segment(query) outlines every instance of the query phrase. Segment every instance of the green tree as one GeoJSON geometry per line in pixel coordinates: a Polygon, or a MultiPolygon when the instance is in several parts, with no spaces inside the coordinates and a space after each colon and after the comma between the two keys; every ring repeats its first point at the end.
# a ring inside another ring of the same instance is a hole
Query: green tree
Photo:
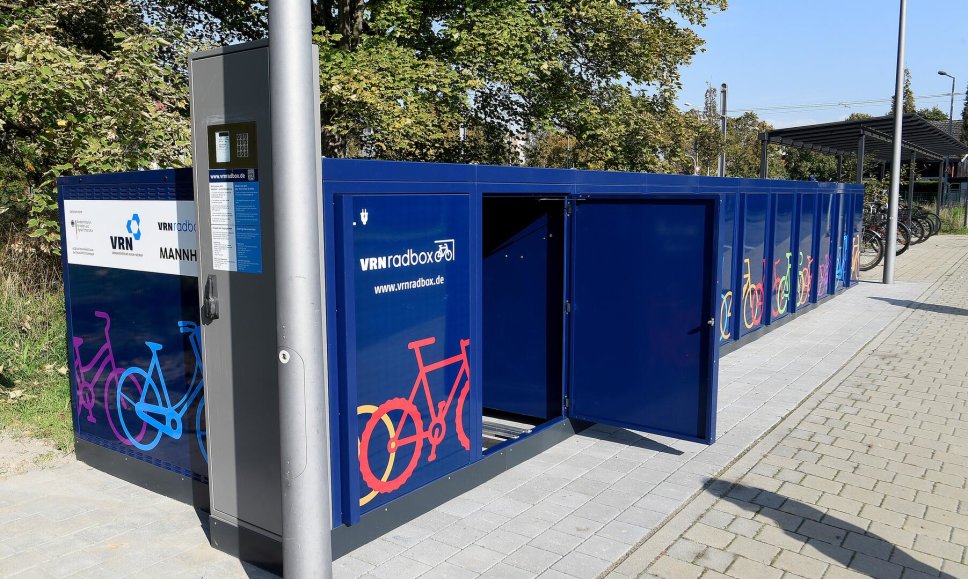
{"type": "MultiPolygon", "coordinates": [[[[912,87],[912,79],[910,70],[905,66],[903,76],[903,113],[913,113],[917,111],[915,98],[912,87]]],[[[891,107],[887,114],[892,116],[894,113],[894,105],[895,107],[894,97],[892,97],[891,107]]]]}
{"type": "MultiPolygon", "coordinates": [[[[383,158],[501,162],[507,159],[507,137],[520,132],[563,131],[574,136],[578,152],[600,139],[600,131],[621,129],[619,114],[668,106],[669,92],[678,88],[678,69],[700,49],[702,42],[694,29],[703,25],[711,11],[725,8],[726,0],[669,0],[653,3],[624,0],[489,0],[474,2],[454,0],[316,0],[312,11],[317,43],[321,46],[323,153],[334,157],[365,154],[383,158]],[[631,87],[646,89],[653,101],[645,106],[631,87]],[[469,138],[461,142],[458,136],[463,125],[469,138]]],[[[234,0],[137,0],[153,22],[187,22],[185,28],[200,41],[257,39],[265,34],[265,3],[234,0]]],[[[587,150],[588,163],[628,163],[622,156],[587,150]]]]}
{"type": "Polygon", "coordinates": [[[184,165],[188,162],[187,88],[184,78],[159,62],[158,55],[170,45],[154,33],[126,0],[106,0],[94,3],[81,0],[28,0],[0,12],[0,165],[13,169],[15,186],[2,188],[0,211],[13,215],[30,212],[30,235],[38,240],[42,249],[56,253],[59,243],[55,212],[54,192],[57,176],[184,165]]]}
{"type": "Polygon", "coordinates": [[[948,121],[948,114],[942,110],[937,106],[932,106],[934,107],[921,109],[917,111],[918,115],[930,121],[948,121]]]}
{"type": "Polygon", "coordinates": [[[965,100],[962,112],[962,131],[961,138],[964,143],[968,144],[968,86],[966,86],[966,93],[965,100]]]}

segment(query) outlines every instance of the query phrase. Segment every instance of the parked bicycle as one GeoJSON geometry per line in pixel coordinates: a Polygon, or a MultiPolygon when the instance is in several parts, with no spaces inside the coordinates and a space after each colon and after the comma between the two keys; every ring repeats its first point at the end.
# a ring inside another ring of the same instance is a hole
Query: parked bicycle
{"type": "Polygon", "coordinates": [[[152,358],[147,371],[139,367],[128,368],[120,377],[117,388],[115,409],[124,434],[132,445],[142,451],[150,451],[158,445],[163,436],[180,439],[184,429],[183,418],[195,400],[201,397],[195,414],[196,437],[203,457],[207,462],[206,433],[204,426],[203,368],[200,350],[200,327],[193,322],[179,321],[178,326],[181,333],[187,335],[195,357],[194,371],[184,395],[173,404],[157,353],[163,349],[163,345],[153,342],[144,342],[151,352],[152,358]],[[139,389],[131,389],[139,380],[144,386],[139,389]],[[132,434],[137,431],[142,432],[141,438],[132,434]]]}
{"type": "Polygon", "coordinates": [[[467,350],[471,340],[460,339],[460,353],[431,364],[425,364],[421,349],[434,344],[437,340],[433,337],[410,342],[407,347],[414,352],[418,368],[418,374],[408,398],[392,398],[371,411],[372,406],[359,406],[358,416],[372,412],[363,429],[359,443],[359,464],[363,480],[372,492],[361,499],[368,501],[377,493],[390,493],[401,487],[412,475],[422,454],[424,439],[431,445],[427,460],[432,463],[437,457],[437,448],[445,438],[447,427],[445,420],[456,397],[455,423],[458,440],[464,450],[470,450],[470,440],[465,431],[463,421],[463,411],[470,389],[470,376],[467,350]],[[457,375],[445,401],[434,401],[427,374],[455,364],[460,365],[457,375]],[[389,462],[380,477],[374,473],[370,454],[378,449],[389,453],[389,462]],[[430,417],[430,425],[425,430],[421,414],[415,403],[416,396],[422,389],[430,417]],[[397,461],[397,453],[402,451],[409,460],[400,468],[396,468],[404,461],[397,461]],[[373,436],[379,427],[379,436],[373,436]],[[374,443],[381,446],[370,448],[374,443]]]}

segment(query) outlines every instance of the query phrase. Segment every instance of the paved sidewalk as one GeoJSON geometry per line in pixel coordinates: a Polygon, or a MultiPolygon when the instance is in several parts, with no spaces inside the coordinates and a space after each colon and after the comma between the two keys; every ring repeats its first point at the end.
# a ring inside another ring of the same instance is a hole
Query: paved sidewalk
{"type": "Polygon", "coordinates": [[[968,268],[964,252],[968,239],[943,238],[926,248],[916,247],[899,259],[899,279],[936,280],[927,293],[910,302],[875,295],[904,313],[841,371],[726,472],[709,480],[707,491],[693,500],[613,570],[609,577],[807,577],[811,579],[870,576],[879,578],[968,577],[968,268]],[[938,260],[940,251],[959,258],[956,264],[938,260]]]}
{"type": "MultiPolygon", "coordinates": [[[[641,557],[682,520],[683,514],[713,495],[703,492],[706,481],[716,478],[752,445],[837,372],[895,319],[912,311],[904,307],[920,296],[940,272],[968,256],[968,238],[930,241],[912,251],[937,267],[914,259],[924,271],[916,279],[891,286],[864,283],[721,360],[718,441],[709,446],[600,426],[578,435],[335,562],[337,577],[466,577],[593,577],[614,567],[614,572],[635,575],[653,563],[641,557]]],[[[30,472],[0,481],[0,576],[97,576],[236,577],[268,575],[210,548],[195,510],[71,461],[57,468],[30,472]]],[[[690,565],[670,553],[659,560],[690,565]]],[[[763,490],[784,492],[783,486],[767,489],[765,481],[754,481],[763,490]]],[[[754,455],[748,452],[737,466],[754,455]]]]}

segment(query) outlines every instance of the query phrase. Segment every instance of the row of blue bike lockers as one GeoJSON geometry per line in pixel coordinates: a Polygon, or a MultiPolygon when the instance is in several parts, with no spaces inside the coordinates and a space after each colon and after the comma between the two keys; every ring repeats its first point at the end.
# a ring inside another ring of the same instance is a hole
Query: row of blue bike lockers
{"type": "MultiPolygon", "coordinates": [[[[711,444],[715,437],[717,367],[721,344],[755,339],[763,329],[856,282],[863,192],[852,185],[547,169],[323,159],[323,216],[328,345],[334,526],[366,524],[367,514],[474,465],[511,445],[567,420],[599,422],[711,444]]],[[[59,180],[74,422],[79,457],[117,475],[199,503],[199,486],[209,483],[208,449],[220,432],[208,429],[199,311],[198,256],[198,230],[210,226],[197,218],[190,169],[63,178],[59,180]],[[166,472],[191,489],[160,483],[166,472]]],[[[281,536],[279,459],[262,455],[246,477],[263,478],[264,502],[280,504],[279,515],[245,524],[281,536]]],[[[268,404],[255,416],[236,416],[255,437],[278,440],[278,408],[268,404]]],[[[247,383],[243,376],[230,385],[236,393],[259,388],[275,398],[276,385],[247,383]]],[[[272,239],[261,239],[262,263],[273,259],[272,239]]]]}

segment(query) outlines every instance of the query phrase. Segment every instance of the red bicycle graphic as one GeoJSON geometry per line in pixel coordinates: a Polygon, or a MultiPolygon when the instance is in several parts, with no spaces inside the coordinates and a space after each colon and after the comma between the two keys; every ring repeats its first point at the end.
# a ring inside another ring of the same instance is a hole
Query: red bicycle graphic
{"type": "Polygon", "coordinates": [[[470,391],[470,379],[467,349],[471,340],[465,339],[460,340],[461,353],[430,364],[425,363],[420,349],[434,344],[436,339],[431,337],[408,343],[408,349],[413,350],[418,366],[418,374],[408,398],[393,398],[377,407],[367,405],[358,407],[358,416],[372,412],[362,432],[358,446],[359,463],[362,477],[372,492],[360,499],[361,506],[370,501],[376,494],[393,492],[402,486],[413,473],[421,456],[424,439],[430,442],[429,462],[437,459],[436,449],[445,438],[447,427],[445,419],[456,395],[455,423],[458,439],[464,450],[470,450],[470,441],[464,429],[463,418],[463,409],[470,391]],[[460,364],[459,371],[445,401],[434,401],[427,374],[454,364],[460,364]],[[390,457],[380,476],[374,474],[370,453],[383,445],[390,457]],[[416,396],[422,388],[431,419],[428,428],[424,428],[420,412],[415,403],[416,396]],[[398,462],[396,454],[402,451],[404,460],[398,462]],[[402,461],[407,463],[400,468],[402,461]]]}

